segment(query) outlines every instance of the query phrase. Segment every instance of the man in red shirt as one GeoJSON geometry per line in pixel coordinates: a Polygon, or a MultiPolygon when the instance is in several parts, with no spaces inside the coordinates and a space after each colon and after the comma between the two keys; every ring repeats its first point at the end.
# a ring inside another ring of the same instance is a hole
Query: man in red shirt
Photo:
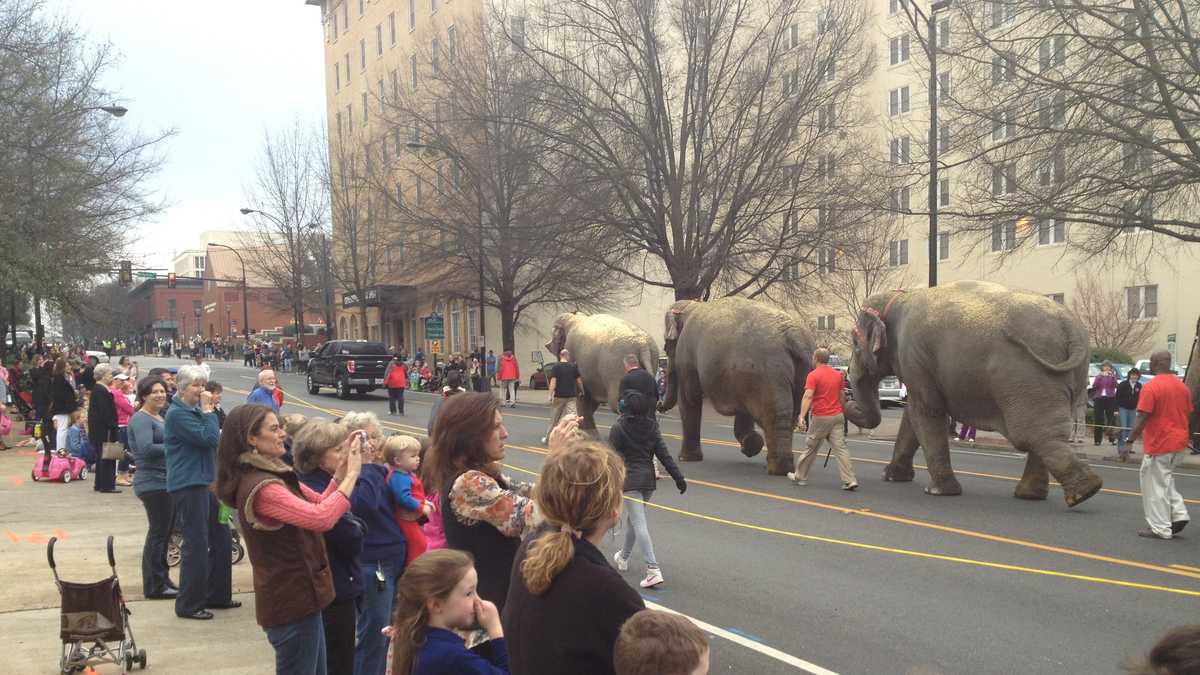
{"type": "Polygon", "coordinates": [[[807,376],[797,427],[801,432],[808,431],[806,448],[797,458],[794,471],[787,476],[797,485],[806,485],[809,472],[823,440],[829,439],[832,454],[837,460],[843,490],[854,491],[858,486],[845,440],[843,373],[828,365],[830,354],[828,349],[820,348],[814,352],[813,359],[816,367],[807,376]],[[811,430],[806,421],[810,408],[812,412],[811,430]]]}
{"type": "Polygon", "coordinates": [[[1144,435],[1144,454],[1140,470],[1140,479],[1144,512],[1149,527],[1138,532],[1138,536],[1168,540],[1183,530],[1190,518],[1183,499],[1175,488],[1172,471],[1188,447],[1189,433],[1188,419],[1192,408],[1191,395],[1188,387],[1171,372],[1171,354],[1161,350],[1150,357],[1150,369],[1155,376],[1152,381],[1144,386],[1138,401],[1137,414],[1129,439],[1130,445],[1144,435]]]}

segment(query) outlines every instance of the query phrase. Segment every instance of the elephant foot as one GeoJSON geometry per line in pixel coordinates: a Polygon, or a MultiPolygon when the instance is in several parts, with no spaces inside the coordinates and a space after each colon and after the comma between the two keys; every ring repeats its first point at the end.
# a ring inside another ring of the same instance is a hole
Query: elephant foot
{"type": "Polygon", "coordinates": [[[924,490],[926,494],[937,496],[957,496],[962,494],[962,489],[957,479],[952,476],[944,480],[932,482],[924,490]]]}
{"type": "Polygon", "coordinates": [[[704,460],[702,451],[698,449],[694,450],[688,450],[686,449],[681,451],[678,457],[679,460],[685,462],[697,462],[704,460]]]}
{"type": "Polygon", "coordinates": [[[1022,481],[1018,483],[1013,494],[1015,498],[1027,500],[1043,500],[1047,499],[1048,493],[1048,487],[1047,482],[1043,481],[1036,485],[1022,481]]]}
{"type": "Polygon", "coordinates": [[[765,445],[762,435],[757,432],[752,432],[741,439],[741,451],[744,456],[749,457],[755,457],[762,451],[765,445]]]}
{"type": "Polygon", "coordinates": [[[795,469],[790,457],[780,457],[769,454],[767,460],[767,464],[768,474],[774,476],[785,475],[795,469]]]}
{"type": "Polygon", "coordinates": [[[1064,497],[1068,507],[1074,507],[1096,494],[1102,488],[1103,482],[1100,477],[1089,471],[1081,478],[1068,484],[1064,484],[1064,497]]]}
{"type": "Polygon", "coordinates": [[[911,465],[906,466],[893,463],[889,463],[884,469],[883,480],[891,482],[910,482],[914,480],[915,472],[911,465]]]}

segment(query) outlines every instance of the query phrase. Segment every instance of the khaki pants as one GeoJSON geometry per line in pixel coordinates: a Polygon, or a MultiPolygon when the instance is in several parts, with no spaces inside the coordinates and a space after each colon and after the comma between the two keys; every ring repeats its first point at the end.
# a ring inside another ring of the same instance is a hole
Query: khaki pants
{"type": "Polygon", "coordinates": [[[837,462],[840,476],[843,483],[857,483],[845,439],[845,435],[843,426],[844,416],[839,414],[832,416],[812,416],[807,436],[807,444],[805,450],[797,456],[795,464],[795,479],[802,481],[807,480],[811,467],[817,456],[823,440],[828,439],[832,448],[832,454],[837,462]]]}
{"type": "Polygon", "coordinates": [[[1172,534],[1171,523],[1189,520],[1189,515],[1182,497],[1174,487],[1173,470],[1185,452],[1176,452],[1161,455],[1144,455],[1140,469],[1140,484],[1145,518],[1151,530],[1160,536],[1170,538],[1172,534]]]}
{"type": "Polygon", "coordinates": [[[572,397],[568,398],[561,398],[555,397],[551,403],[551,415],[550,422],[547,434],[547,439],[550,433],[560,421],[563,416],[567,414],[576,414],[577,410],[576,398],[572,397]]]}

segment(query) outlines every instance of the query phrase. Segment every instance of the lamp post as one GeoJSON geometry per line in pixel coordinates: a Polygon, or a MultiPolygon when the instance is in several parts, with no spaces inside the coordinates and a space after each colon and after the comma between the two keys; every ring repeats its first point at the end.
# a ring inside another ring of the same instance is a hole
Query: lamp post
{"type": "Polygon", "coordinates": [[[938,84],[936,19],[939,12],[948,8],[952,0],[939,0],[930,4],[930,12],[927,16],[915,3],[909,2],[902,3],[907,13],[910,8],[914,13],[907,15],[915,30],[918,30],[917,17],[925,24],[926,36],[924,47],[929,63],[928,100],[930,115],[928,138],[928,155],[929,173],[928,196],[929,230],[928,253],[929,257],[928,274],[928,287],[937,287],[938,265],[938,239],[939,235],[938,220],[938,208],[939,155],[938,140],[939,132],[938,109],[938,84]]]}
{"type": "Polygon", "coordinates": [[[244,340],[248,343],[249,339],[248,318],[248,304],[247,285],[245,265],[241,255],[236,249],[226,245],[214,243],[209,243],[207,247],[228,249],[237,257],[241,265],[242,275],[241,279],[243,307],[243,330],[244,340]]]}
{"type": "MultiPolygon", "coordinates": [[[[480,338],[479,351],[486,372],[486,334],[485,305],[484,246],[485,240],[484,235],[485,225],[483,215],[482,202],[477,191],[476,195],[479,214],[478,243],[479,248],[478,259],[478,294],[480,338]]],[[[405,145],[410,149],[416,151],[426,150],[437,152],[437,148],[423,143],[410,142],[405,145]]]]}

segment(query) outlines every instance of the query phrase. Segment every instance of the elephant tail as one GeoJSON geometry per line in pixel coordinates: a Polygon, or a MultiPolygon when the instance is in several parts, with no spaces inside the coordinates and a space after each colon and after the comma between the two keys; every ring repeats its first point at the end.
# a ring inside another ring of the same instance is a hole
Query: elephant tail
{"type": "Polygon", "coordinates": [[[1069,350],[1067,358],[1060,362],[1052,362],[1047,360],[1040,355],[1020,336],[1006,328],[1003,331],[1006,338],[1020,346],[1037,362],[1045,369],[1058,373],[1067,373],[1087,363],[1090,355],[1087,334],[1080,327],[1073,325],[1071,321],[1064,320],[1069,350]]]}
{"type": "Polygon", "coordinates": [[[639,348],[637,355],[640,361],[640,365],[652,374],[656,373],[659,366],[656,351],[651,342],[644,342],[639,348]]]}

